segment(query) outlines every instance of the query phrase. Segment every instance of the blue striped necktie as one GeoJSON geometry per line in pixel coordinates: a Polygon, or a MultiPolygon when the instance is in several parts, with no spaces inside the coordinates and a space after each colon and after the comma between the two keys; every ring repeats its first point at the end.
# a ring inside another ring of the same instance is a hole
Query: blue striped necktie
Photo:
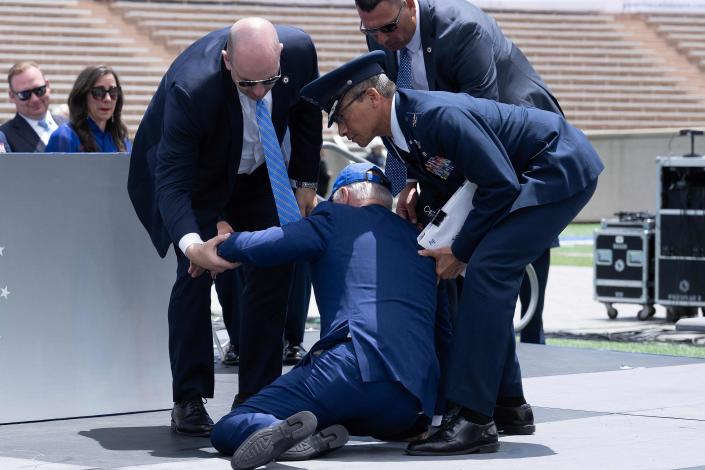
{"type": "MultiPolygon", "coordinates": [[[[405,165],[393,154],[392,157],[387,159],[385,169],[385,173],[392,185],[392,194],[397,195],[405,186],[407,173],[405,165]]],[[[399,67],[396,84],[398,88],[412,88],[412,76],[411,59],[408,48],[404,47],[399,52],[399,67]]]]}
{"type": "Polygon", "coordinates": [[[272,122],[270,114],[263,99],[256,102],[256,116],[261,142],[264,150],[265,160],[281,226],[301,219],[299,208],[290,185],[287,171],[284,160],[272,122]]]}

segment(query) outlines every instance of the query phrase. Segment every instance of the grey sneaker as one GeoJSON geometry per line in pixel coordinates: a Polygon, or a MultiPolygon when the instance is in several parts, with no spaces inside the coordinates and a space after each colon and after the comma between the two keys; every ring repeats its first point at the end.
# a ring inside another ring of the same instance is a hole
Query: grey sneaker
{"type": "Polygon", "coordinates": [[[305,439],[310,437],[316,431],[317,423],[315,415],[308,411],[301,411],[280,422],[259,430],[251,435],[238,447],[231,460],[231,465],[234,470],[246,470],[255,468],[266,464],[280,456],[285,451],[295,446],[305,439]]]}
{"type": "Polygon", "coordinates": [[[276,460],[279,461],[295,461],[312,459],[344,446],[348,442],[349,434],[346,428],[341,425],[332,425],[320,431],[305,439],[298,444],[281,454],[276,460]]]}

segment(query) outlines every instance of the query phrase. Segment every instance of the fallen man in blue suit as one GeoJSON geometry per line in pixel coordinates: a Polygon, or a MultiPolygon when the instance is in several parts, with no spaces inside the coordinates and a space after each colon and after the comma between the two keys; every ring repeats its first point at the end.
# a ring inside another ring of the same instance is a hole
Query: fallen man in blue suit
{"type": "MultiPolygon", "coordinates": [[[[418,256],[417,229],[391,211],[392,201],[389,182],[379,168],[368,162],[347,166],[334,183],[332,201],[319,204],[309,217],[293,223],[256,232],[235,233],[218,246],[218,254],[229,261],[267,266],[303,260],[311,261],[312,279],[321,318],[321,338],[297,367],[257,393],[218,422],[210,436],[214,447],[224,454],[233,454],[232,464],[235,469],[255,468],[272,460],[299,460],[316,456],[345,444],[349,433],[387,439],[410,436],[424,430],[416,425],[433,415],[439,377],[439,367],[434,342],[436,319],[436,278],[433,259],[418,256]]],[[[213,239],[207,242],[213,250],[222,239],[213,239]]]]}

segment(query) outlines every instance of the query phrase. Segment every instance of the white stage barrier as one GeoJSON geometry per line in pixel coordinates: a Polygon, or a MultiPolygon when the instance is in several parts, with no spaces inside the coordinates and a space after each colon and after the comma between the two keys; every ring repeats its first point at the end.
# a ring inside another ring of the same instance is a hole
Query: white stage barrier
{"type": "Polygon", "coordinates": [[[171,408],[171,382],[167,341],[167,306],[175,271],[174,259],[161,260],[133,211],[126,190],[129,157],[124,154],[2,154],[0,158],[0,404],[0,424],[4,423],[163,409],[171,408]]]}

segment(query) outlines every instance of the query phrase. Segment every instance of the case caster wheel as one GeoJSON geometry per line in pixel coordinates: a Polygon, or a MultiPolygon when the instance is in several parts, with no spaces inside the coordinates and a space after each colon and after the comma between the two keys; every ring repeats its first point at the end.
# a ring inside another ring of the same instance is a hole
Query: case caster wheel
{"type": "Polygon", "coordinates": [[[614,319],[617,318],[618,314],[618,310],[615,308],[610,304],[611,305],[607,305],[607,315],[610,319],[614,319]]]}
{"type": "Polygon", "coordinates": [[[680,313],[677,307],[667,307],[666,312],[666,319],[668,322],[675,323],[680,319],[680,313]]]}
{"type": "Polygon", "coordinates": [[[637,314],[637,318],[642,321],[648,320],[649,319],[653,317],[655,313],[655,309],[654,306],[650,305],[645,305],[637,314]]]}

